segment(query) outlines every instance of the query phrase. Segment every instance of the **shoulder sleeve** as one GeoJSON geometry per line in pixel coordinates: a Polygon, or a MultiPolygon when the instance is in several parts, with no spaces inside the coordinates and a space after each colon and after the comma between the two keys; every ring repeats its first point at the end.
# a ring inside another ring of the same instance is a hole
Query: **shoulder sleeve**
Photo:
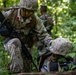
{"type": "Polygon", "coordinates": [[[7,11],[2,14],[6,17],[11,13],[11,10],[7,11]]]}
{"type": "Polygon", "coordinates": [[[52,39],[52,38],[47,32],[47,31],[39,17],[35,15],[36,17],[36,28],[37,34],[39,41],[44,42],[47,46],[49,43],[52,39]]]}

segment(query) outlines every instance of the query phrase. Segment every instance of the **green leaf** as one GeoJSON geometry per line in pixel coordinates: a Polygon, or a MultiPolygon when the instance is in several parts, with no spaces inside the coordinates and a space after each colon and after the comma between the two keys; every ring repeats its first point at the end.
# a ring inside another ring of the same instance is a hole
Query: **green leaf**
{"type": "Polygon", "coordinates": [[[74,58],[76,55],[76,53],[70,53],[65,56],[70,57],[74,58]]]}

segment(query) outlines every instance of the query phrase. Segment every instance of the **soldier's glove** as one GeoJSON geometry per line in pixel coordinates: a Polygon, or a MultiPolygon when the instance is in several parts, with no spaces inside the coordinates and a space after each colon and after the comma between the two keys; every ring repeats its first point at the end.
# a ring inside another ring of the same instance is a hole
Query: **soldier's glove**
{"type": "Polygon", "coordinates": [[[10,35],[9,31],[6,26],[3,25],[3,27],[0,21],[0,35],[4,37],[9,37],[10,35]]]}

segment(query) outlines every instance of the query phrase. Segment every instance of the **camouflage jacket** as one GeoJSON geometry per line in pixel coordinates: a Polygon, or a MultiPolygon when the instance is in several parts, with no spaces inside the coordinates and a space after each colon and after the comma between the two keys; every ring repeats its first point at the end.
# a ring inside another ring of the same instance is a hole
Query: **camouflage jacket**
{"type": "Polygon", "coordinates": [[[44,24],[49,34],[50,32],[51,34],[51,31],[54,25],[53,22],[52,17],[46,13],[44,13],[44,14],[40,16],[40,18],[44,24]]]}
{"type": "Polygon", "coordinates": [[[12,10],[5,12],[4,15],[6,17],[8,17],[8,22],[9,20],[12,24],[14,28],[19,34],[23,42],[29,46],[27,47],[31,47],[30,48],[34,45],[32,44],[38,42],[36,41],[40,41],[40,42],[45,44],[48,45],[51,39],[52,39],[48,33],[47,33],[46,29],[41,21],[38,17],[36,14],[35,16],[35,14],[28,18],[29,19],[24,20],[20,15],[20,9],[17,9],[12,12],[12,10]]]}

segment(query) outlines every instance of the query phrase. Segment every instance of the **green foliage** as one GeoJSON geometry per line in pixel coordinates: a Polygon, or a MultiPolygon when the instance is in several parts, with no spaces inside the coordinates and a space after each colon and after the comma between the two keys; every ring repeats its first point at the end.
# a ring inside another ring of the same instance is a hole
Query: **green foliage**
{"type": "MultiPolygon", "coordinates": [[[[36,46],[35,48],[35,44],[32,49],[32,55],[34,62],[38,68],[37,56],[38,58],[38,50],[36,46]]],[[[33,66],[32,67],[32,71],[37,72],[36,68],[33,66]]]]}
{"type": "MultiPolygon", "coordinates": [[[[38,0],[40,1],[39,4],[39,5],[42,4],[46,4],[48,8],[48,12],[52,17],[54,21],[54,26],[52,30],[52,37],[55,38],[59,37],[60,36],[64,37],[70,40],[71,42],[72,40],[73,46],[73,52],[67,55],[71,57],[72,57],[72,58],[76,56],[76,7],[75,9],[76,5],[76,0],[38,0]]],[[[8,75],[12,74],[7,70],[6,71],[6,66],[8,66],[8,65],[10,62],[9,58],[10,59],[7,53],[4,49],[3,47],[3,43],[1,42],[3,42],[3,38],[1,36],[0,39],[0,75],[8,75]]],[[[4,7],[3,2],[4,1],[6,1],[6,7],[10,7],[18,4],[19,2],[19,0],[0,0],[0,7],[4,7]]],[[[36,47],[34,46],[32,50],[33,50],[33,57],[34,61],[36,64],[37,66],[37,57],[38,51],[36,47]]],[[[38,7],[38,11],[36,12],[40,17],[40,11],[38,7]]],[[[34,65],[32,68],[34,72],[36,71],[34,65]]]]}
{"type": "Polygon", "coordinates": [[[76,55],[76,53],[74,52],[72,53],[70,53],[65,56],[70,57],[74,58],[76,55]]]}
{"type": "Polygon", "coordinates": [[[6,69],[8,65],[10,62],[10,60],[8,59],[10,59],[7,52],[4,50],[3,43],[2,44],[3,40],[3,39],[4,38],[0,37],[0,75],[10,75],[10,72],[6,69]]]}
{"type": "Polygon", "coordinates": [[[76,53],[76,41],[73,45],[73,48],[75,49],[73,49],[76,53]]]}
{"type": "Polygon", "coordinates": [[[6,3],[6,7],[10,7],[18,4],[19,2],[19,0],[10,0],[12,1],[9,0],[0,0],[0,7],[4,7],[3,2],[5,1],[6,3]]]}

